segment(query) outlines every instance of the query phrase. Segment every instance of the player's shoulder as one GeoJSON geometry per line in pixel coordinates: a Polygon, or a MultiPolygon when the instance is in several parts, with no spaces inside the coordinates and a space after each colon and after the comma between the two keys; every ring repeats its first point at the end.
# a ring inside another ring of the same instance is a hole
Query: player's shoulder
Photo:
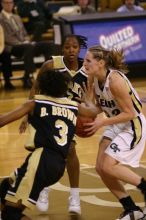
{"type": "Polygon", "coordinates": [[[66,97],[62,98],[57,97],[59,98],[57,98],[40,94],[39,95],[35,95],[34,98],[36,102],[43,102],[52,104],[61,106],[61,105],[65,107],[66,105],[66,107],[73,106],[76,108],[78,105],[77,101],[74,101],[66,97]]]}
{"type": "Polygon", "coordinates": [[[117,80],[124,79],[123,75],[125,75],[123,73],[117,70],[110,70],[109,79],[110,82],[115,82],[116,81],[117,83],[117,80]]]}
{"type": "Polygon", "coordinates": [[[54,68],[53,67],[53,61],[54,60],[50,59],[46,61],[45,61],[41,67],[41,70],[50,69],[54,68]]]}

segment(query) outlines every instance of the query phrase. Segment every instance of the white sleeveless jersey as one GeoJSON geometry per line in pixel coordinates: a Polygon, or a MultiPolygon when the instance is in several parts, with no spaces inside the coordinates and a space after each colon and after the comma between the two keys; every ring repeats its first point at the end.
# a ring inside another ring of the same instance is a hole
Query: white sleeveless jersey
{"type": "MultiPolygon", "coordinates": [[[[108,131],[108,127],[112,127],[113,131],[113,133],[117,135],[123,132],[131,133],[132,135],[131,143],[129,144],[131,149],[138,144],[141,139],[143,135],[142,132],[143,125],[142,112],[141,114],[142,106],[139,97],[137,93],[126,76],[122,73],[118,72],[125,80],[132,100],[133,106],[135,110],[136,115],[134,119],[130,121],[122,123],[115,124],[110,126],[106,126],[108,131]]],[[[110,71],[108,75],[103,89],[102,90],[99,88],[98,79],[94,78],[95,87],[96,99],[100,106],[103,111],[107,116],[108,117],[112,117],[117,115],[121,113],[122,111],[120,107],[116,101],[115,100],[110,90],[109,81],[110,76],[114,70],[110,70],[110,71]]],[[[125,135],[123,139],[127,140],[125,135]]],[[[103,135],[107,136],[107,132],[103,135]]],[[[108,136],[111,137],[111,135],[108,136]]]]}
{"type": "MultiPolygon", "coordinates": [[[[101,90],[99,87],[98,80],[96,77],[94,80],[95,86],[95,90],[97,102],[108,117],[112,117],[119,114],[121,111],[121,109],[117,102],[115,100],[110,90],[109,81],[110,75],[112,74],[113,70],[110,70],[109,74],[108,75],[103,89],[101,90]]],[[[139,97],[137,93],[128,79],[124,74],[118,71],[118,72],[125,80],[126,81],[129,92],[130,95],[132,100],[133,106],[135,110],[136,116],[141,112],[142,106],[141,102],[140,101],[139,97]]]]}

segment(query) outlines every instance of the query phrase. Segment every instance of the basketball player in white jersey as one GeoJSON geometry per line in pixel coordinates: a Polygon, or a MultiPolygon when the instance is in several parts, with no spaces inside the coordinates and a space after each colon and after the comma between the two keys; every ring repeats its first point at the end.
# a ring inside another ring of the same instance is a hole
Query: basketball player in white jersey
{"type": "Polygon", "coordinates": [[[117,198],[123,207],[124,211],[117,220],[136,220],[144,218],[144,213],[135,203],[127,193],[121,181],[134,185],[141,191],[144,196],[144,200],[146,201],[146,180],[131,170],[126,166],[134,167],[138,167],[142,155],[144,150],[146,137],[146,120],[142,112],[142,106],[137,93],[125,75],[127,71],[126,65],[123,62],[123,52],[119,50],[107,50],[99,46],[93,46],[88,49],[84,61],[84,66],[88,76],[93,77],[94,79],[95,94],[97,102],[97,108],[99,108],[99,112],[104,112],[108,117],[98,118],[92,123],[90,123],[90,128],[85,129],[91,134],[96,132],[99,128],[104,127],[105,130],[100,141],[96,164],[96,168],[97,172],[100,176],[105,184],[109,189],[117,198]]]}

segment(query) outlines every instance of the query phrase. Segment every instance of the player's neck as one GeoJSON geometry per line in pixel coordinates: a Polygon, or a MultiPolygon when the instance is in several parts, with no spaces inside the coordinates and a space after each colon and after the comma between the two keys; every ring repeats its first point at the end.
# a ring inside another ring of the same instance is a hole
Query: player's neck
{"type": "Polygon", "coordinates": [[[69,70],[72,70],[77,71],[79,68],[78,60],[74,61],[70,62],[72,61],[67,61],[66,59],[65,64],[69,70]]]}

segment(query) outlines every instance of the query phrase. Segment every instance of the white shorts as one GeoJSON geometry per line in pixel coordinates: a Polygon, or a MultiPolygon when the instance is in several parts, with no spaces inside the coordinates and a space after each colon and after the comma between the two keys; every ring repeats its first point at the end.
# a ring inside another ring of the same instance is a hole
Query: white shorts
{"type": "Polygon", "coordinates": [[[111,142],[105,151],[106,155],[107,154],[118,161],[122,164],[128,165],[132,167],[139,167],[139,163],[145,147],[146,139],[146,120],[145,118],[141,113],[138,118],[134,119],[134,123],[129,122],[125,124],[120,124],[107,126],[102,136],[110,138],[112,140],[111,142]]]}

